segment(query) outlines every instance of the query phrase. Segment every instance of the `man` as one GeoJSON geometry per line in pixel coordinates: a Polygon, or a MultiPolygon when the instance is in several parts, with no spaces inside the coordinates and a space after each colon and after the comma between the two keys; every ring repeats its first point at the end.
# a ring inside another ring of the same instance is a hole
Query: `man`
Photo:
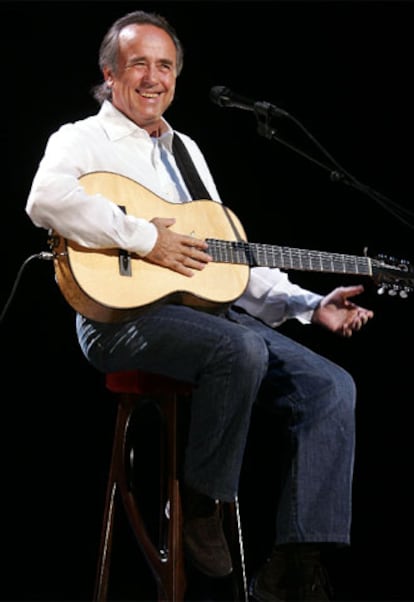
{"type": "MultiPolygon", "coordinates": [[[[183,470],[184,541],[189,558],[205,575],[221,577],[232,572],[231,559],[221,523],[220,502],[236,499],[253,409],[256,405],[280,417],[286,427],[286,463],[277,514],[275,547],[269,551],[269,560],[252,581],[251,594],[256,601],[307,600],[328,600],[319,557],[320,545],[348,545],[350,541],[352,476],[354,457],[354,426],[355,386],[352,377],[340,367],[279,333],[277,327],[289,319],[316,324],[347,338],[373,318],[373,312],[354,304],[350,299],[363,291],[362,285],[339,287],[324,297],[295,285],[279,270],[256,266],[250,270],[247,287],[229,307],[219,305],[216,311],[205,311],[188,303],[153,303],[135,316],[115,323],[76,313],[78,343],[89,362],[102,372],[141,369],[193,383],[190,423],[183,470]]],[[[201,150],[189,136],[175,132],[163,116],[173,100],[177,78],[183,66],[183,49],[175,31],[162,16],[137,10],[115,21],[101,43],[99,62],[104,81],[94,89],[95,98],[102,104],[98,114],[64,125],[50,137],[30,190],[26,211],[36,226],[52,230],[87,249],[121,249],[139,256],[146,265],[160,266],[159,279],[175,273],[182,285],[213,267],[211,250],[205,239],[175,229],[176,215],[174,204],[192,201],[187,175],[177,167],[183,158],[175,145],[179,135],[212,202],[221,203],[218,191],[201,150]],[[104,189],[88,193],[81,177],[96,172],[115,173],[138,183],[154,194],[154,211],[157,196],[170,202],[168,215],[147,218],[122,211],[122,199],[112,199],[104,189]]],[[[151,287],[149,279],[140,286],[151,287]]]]}

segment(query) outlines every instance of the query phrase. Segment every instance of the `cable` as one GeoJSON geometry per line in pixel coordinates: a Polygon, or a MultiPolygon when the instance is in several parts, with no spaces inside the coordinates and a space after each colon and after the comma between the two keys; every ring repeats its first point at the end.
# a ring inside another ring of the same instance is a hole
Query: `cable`
{"type": "Polygon", "coordinates": [[[41,253],[34,254],[30,256],[24,261],[19,269],[18,273],[11,291],[9,296],[3,309],[0,315],[0,323],[2,323],[8,309],[15,294],[22,275],[25,268],[33,259],[52,260],[55,258],[54,254],[50,252],[39,252],[41,253]]]}

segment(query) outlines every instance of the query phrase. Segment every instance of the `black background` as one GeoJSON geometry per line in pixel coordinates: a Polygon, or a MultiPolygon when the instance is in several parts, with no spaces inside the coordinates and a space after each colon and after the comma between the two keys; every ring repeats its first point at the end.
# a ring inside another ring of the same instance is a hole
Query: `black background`
{"type": "MultiPolygon", "coordinates": [[[[1,326],[2,354],[2,508],[0,596],[3,600],[91,600],[115,408],[104,389],[103,379],[84,359],[75,340],[73,311],[63,299],[54,281],[53,263],[27,259],[48,248],[46,231],[35,228],[24,212],[30,185],[49,134],[63,122],[75,120],[98,110],[88,90],[101,79],[97,64],[99,42],[114,19],[137,7],[164,13],[176,28],[186,50],[184,70],[177,83],[176,99],[166,116],[173,125],[194,137],[206,154],[223,199],[240,217],[251,241],[361,255],[365,246],[370,256],[382,253],[413,261],[412,226],[403,223],[368,196],[351,187],[330,181],[329,172],[258,132],[254,113],[218,107],[208,99],[211,86],[224,85],[247,97],[274,103],[290,113],[355,177],[408,210],[412,210],[412,141],[414,137],[413,34],[414,5],[410,2],[269,2],[5,2],[1,3],[2,145],[2,224],[0,240],[3,272],[0,303],[3,310],[20,273],[18,284],[1,326]]],[[[372,280],[325,274],[291,273],[291,279],[323,293],[340,284],[363,282],[367,289],[358,301],[376,310],[375,320],[349,340],[293,323],[284,330],[343,365],[352,373],[358,385],[357,440],[354,497],[353,544],[333,569],[343,600],[413,600],[413,529],[412,318],[413,298],[378,296],[372,280]]],[[[128,541],[118,548],[118,599],[149,596],[145,565],[128,541]]],[[[276,132],[323,160],[296,126],[276,122],[276,132]]],[[[256,539],[253,516],[245,516],[256,539]]]]}

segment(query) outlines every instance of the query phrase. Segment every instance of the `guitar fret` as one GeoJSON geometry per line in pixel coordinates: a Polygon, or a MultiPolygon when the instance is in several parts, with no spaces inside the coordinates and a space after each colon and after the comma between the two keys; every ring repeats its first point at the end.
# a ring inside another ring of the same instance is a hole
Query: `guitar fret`
{"type": "Polygon", "coordinates": [[[336,253],[330,253],[265,244],[251,243],[244,241],[227,241],[216,239],[207,239],[210,254],[216,262],[240,264],[246,264],[252,267],[257,266],[276,267],[283,269],[351,274],[359,274],[372,275],[371,263],[369,258],[336,253]]]}

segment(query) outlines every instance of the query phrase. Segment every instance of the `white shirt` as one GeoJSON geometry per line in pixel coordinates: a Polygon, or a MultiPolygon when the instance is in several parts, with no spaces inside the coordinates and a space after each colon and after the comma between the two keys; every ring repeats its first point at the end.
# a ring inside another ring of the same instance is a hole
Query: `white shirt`
{"type": "MultiPolygon", "coordinates": [[[[169,130],[159,138],[153,138],[116,109],[109,101],[105,101],[97,114],[75,122],[64,124],[51,135],[33,180],[25,211],[36,226],[54,230],[62,236],[87,248],[119,248],[144,256],[151,251],[157,239],[157,229],[148,220],[123,213],[116,203],[102,194],[88,195],[78,180],[85,174],[100,171],[112,172],[132,179],[167,201],[177,203],[190,201],[191,197],[176,164],[172,151],[173,130],[166,121],[169,130]]],[[[287,319],[296,318],[305,323],[310,321],[312,312],[322,297],[290,282],[286,273],[276,268],[255,267],[250,270],[249,284],[237,304],[272,326],[277,326],[287,319]]],[[[213,201],[222,202],[205,159],[198,146],[188,135],[180,134],[213,201]]]]}

